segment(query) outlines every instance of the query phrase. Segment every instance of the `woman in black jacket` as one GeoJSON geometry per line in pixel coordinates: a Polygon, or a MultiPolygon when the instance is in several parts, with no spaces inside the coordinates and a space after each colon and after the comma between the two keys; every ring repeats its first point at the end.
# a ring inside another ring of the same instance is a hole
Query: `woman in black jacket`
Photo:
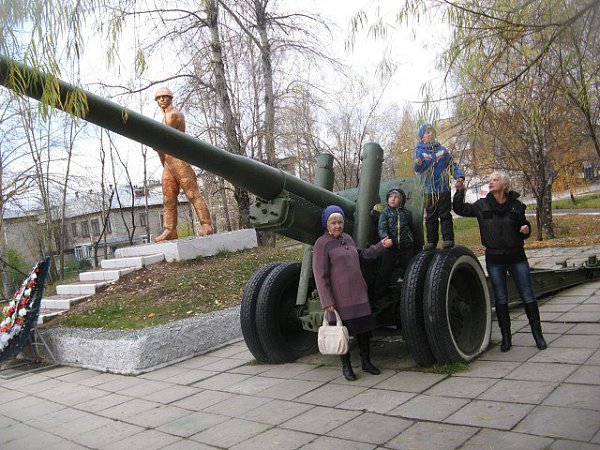
{"type": "Polygon", "coordinates": [[[490,175],[489,194],[472,204],[464,202],[465,193],[462,179],[456,182],[457,190],[453,200],[454,211],[461,216],[477,217],[482,243],[486,247],[485,257],[488,274],[492,282],[495,299],[495,308],[502,336],[501,351],[506,353],[511,347],[510,317],[508,309],[507,274],[509,272],[516,285],[525,308],[537,349],[545,349],[547,345],[543,337],[538,307],[530,276],[528,261],[524,250],[523,241],[530,236],[531,227],[525,216],[526,206],[518,200],[519,194],[509,190],[510,177],[505,172],[495,172],[490,175]]]}

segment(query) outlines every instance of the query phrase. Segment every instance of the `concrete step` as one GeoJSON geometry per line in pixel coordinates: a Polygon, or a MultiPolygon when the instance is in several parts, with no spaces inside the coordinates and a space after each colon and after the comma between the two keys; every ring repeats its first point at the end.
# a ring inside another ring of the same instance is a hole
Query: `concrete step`
{"type": "Polygon", "coordinates": [[[63,285],[56,285],[56,293],[59,295],[91,295],[95,294],[97,289],[106,285],[108,282],[105,281],[101,282],[79,282],[63,285]]]}
{"type": "Polygon", "coordinates": [[[119,269],[104,269],[85,272],[79,274],[80,281],[84,282],[97,281],[116,281],[122,276],[126,275],[140,268],[141,267],[131,267],[119,269]]]}
{"type": "Polygon", "coordinates": [[[72,306],[90,297],[90,295],[60,295],[56,295],[48,296],[42,298],[41,305],[41,310],[59,310],[68,309],[72,306]]]}
{"type": "Polygon", "coordinates": [[[46,323],[55,318],[67,312],[69,310],[51,309],[41,309],[38,318],[38,324],[41,324],[46,323]]]}
{"type": "Polygon", "coordinates": [[[158,263],[164,261],[165,257],[163,253],[158,253],[160,254],[156,254],[144,256],[120,258],[105,260],[101,260],[101,267],[104,269],[115,269],[144,267],[145,266],[158,263]]]}

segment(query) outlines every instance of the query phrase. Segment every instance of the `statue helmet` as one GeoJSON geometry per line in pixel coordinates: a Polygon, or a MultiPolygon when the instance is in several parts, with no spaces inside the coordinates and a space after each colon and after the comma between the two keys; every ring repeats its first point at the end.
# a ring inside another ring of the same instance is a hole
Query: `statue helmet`
{"type": "Polygon", "coordinates": [[[156,91],[155,96],[155,101],[158,97],[163,96],[168,96],[171,98],[173,98],[173,94],[171,90],[169,88],[165,87],[161,87],[156,91]]]}

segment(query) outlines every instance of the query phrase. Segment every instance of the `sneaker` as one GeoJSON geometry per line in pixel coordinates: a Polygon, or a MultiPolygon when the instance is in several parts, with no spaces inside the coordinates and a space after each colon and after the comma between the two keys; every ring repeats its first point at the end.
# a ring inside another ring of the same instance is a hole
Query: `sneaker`
{"type": "Polygon", "coordinates": [[[455,243],[454,240],[446,240],[444,241],[443,242],[443,248],[449,248],[454,247],[455,243]]]}
{"type": "Polygon", "coordinates": [[[435,249],[437,247],[437,243],[435,243],[429,242],[425,244],[424,249],[425,251],[429,251],[435,249]]]}

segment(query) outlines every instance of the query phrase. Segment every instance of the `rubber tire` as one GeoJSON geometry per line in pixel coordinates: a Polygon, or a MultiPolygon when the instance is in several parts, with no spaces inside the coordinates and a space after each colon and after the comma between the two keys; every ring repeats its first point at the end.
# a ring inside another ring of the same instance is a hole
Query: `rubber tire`
{"type": "Polygon", "coordinates": [[[433,259],[427,274],[424,299],[425,326],[429,343],[436,360],[441,364],[449,364],[455,362],[469,362],[484,352],[489,345],[491,334],[491,302],[486,278],[480,263],[471,251],[465,247],[459,246],[443,250],[433,259]]]}
{"type": "Polygon", "coordinates": [[[301,263],[283,263],[270,272],[263,283],[257,300],[256,313],[257,329],[261,345],[270,363],[283,363],[293,361],[300,357],[317,352],[317,334],[303,329],[299,319],[290,314],[296,306],[296,295],[300,277],[301,263]]]}
{"type": "Polygon", "coordinates": [[[269,363],[270,361],[260,342],[257,329],[256,320],[256,305],[260,290],[264,281],[271,271],[281,264],[281,262],[270,263],[260,268],[252,277],[247,284],[242,295],[240,310],[240,322],[242,334],[249,350],[258,362],[265,363],[269,363]]]}
{"type": "Polygon", "coordinates": [[[419,366],[428,367],[436,363],[436,359],[429,344],[425,327],[423,305],[423,297],[427,274],[431,261],[441,250],[433,250],[431,251],[423,251],[414,256],[411,260],[405,274],[400,300],[400,309],[403,339],[406,343],[412,357],[419,366]]]}

